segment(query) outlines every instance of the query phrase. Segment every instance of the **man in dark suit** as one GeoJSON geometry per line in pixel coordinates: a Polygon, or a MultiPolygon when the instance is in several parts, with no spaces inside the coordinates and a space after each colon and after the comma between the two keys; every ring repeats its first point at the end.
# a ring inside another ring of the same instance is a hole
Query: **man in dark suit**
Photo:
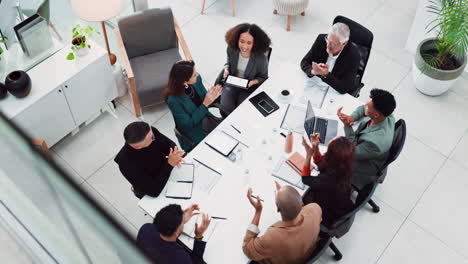
{"type": "Polygon", "coordinates": [[[136,196],[141,198],[145,195],[149,195],[154,197],[158,196],[165,186],[173,167],[179,165],[185,152],[178,149],[175,143],[161,133],[155,128],[144,122],[139,121],[129,124],[124,131],[124,136],[126,143],[119,152],[114,160],[119,166],[121,172],[127,180],[131,183],[136,196]]]}
{"type": "Polygon", "coordinates": [[[170,204],[159,211],[155,216],[153,224],[149,223],[143,225],[140,229],[137,236],[137,244],[145,250],[153,259],[156,263],[167,264],[178,264],[203,263],[203,254],[206,246],[206,242],[202,241],[204,233],[208,227],[211,221],[206,214],[202,214],[202,221],[200,225],[195,224],[195,238],[192,252],[188,252],[177,240],[183,229],[184,224],[188,222],[192,216],[198,214],[199,207],[195,204],[183,211],[179,205],[175,204],[170,204]]]}
{"type": "Polygon", "coordinates": [[[324,82],[328,84],[341,94],[353,92],[357,86],[356,79],[357,72],[360,61],[360,57],[358,49],[353,43],[349,43],[350,30],[346,24],[341,23],[337,23],[332,26],[329,34],[320,34],[309,51],[304,57],[301,62],[301,67],[308,77],[316,76],[321,78],[324,82]]]}

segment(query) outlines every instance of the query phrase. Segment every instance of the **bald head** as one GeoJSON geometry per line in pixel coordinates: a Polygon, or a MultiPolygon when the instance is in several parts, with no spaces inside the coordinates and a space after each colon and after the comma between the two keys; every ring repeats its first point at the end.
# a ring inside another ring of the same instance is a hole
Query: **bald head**
{"type": "Polygon", "coordinates": [[[276,203],[279,211],[282,217],[282,221],[290,221],[295,219],[301,210],[303,205],[302,198],[298,191],[290,186],[286,185],[281,187],[281,188],[277,194],[276,199],[276,203]]]}

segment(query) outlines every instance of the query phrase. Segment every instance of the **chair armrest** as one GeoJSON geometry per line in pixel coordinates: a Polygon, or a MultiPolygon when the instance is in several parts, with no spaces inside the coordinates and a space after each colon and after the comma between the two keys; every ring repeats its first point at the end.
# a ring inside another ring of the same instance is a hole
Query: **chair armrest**
{"type": "Polygon", "coordinates": [[[179,26],[175,17],[174,18],[174,25],[176,34],[182,49],[186,60],[192,60],[192,56],[186,43],[182,32],[179,26]]]}
{"type": "Polygon", "coordinates": [[[129,79],[134,78],[134,75],[128,57],[122,38],[120,33],[119,28],[115,28],[114,31],[116,38],[118,47],[122,56],[122,58],[121,58],[123,62],[125,70],[126,70],[127,76],[129,79]]]}

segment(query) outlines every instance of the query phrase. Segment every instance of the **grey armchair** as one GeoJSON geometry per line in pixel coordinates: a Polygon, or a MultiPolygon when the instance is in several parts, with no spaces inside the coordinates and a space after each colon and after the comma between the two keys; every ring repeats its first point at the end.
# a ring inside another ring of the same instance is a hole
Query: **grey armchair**
{"type": "Polygon", "coordinates": [[[170,8],[156,8],[142,11],[123,18],[119,20],[117,29],[115,29],[116,37],[129,82],[130,92],[137,117],[141,115],[141,107],[144,107],[164,102],[163,97],[163,91],[167,85],[169,72],[173,64],[177,61],[182,59],[179,53],[179,42],[187,60],[191,60],[192,57],[178,25],[174,17],[170,8]]]}

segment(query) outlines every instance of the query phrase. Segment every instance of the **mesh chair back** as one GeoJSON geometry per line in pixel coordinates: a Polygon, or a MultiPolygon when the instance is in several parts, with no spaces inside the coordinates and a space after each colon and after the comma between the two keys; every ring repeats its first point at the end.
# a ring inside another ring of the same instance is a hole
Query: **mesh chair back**
{"type": "Polygon", "coordinates": [[[272,49],[270,46],[267,51],[266,50],[265,54],[267,57],[268,63],[270,61],[271,53],[272,53],[272,49]]]}
{"type": "Polygon", "coordinates": [[[406,125],[405,120],[401,119],[395,123],[395,130],[392,144],[390,148],[388,157],[384,167],[386,167],[395,160],[397,159],[403,148],[406,138],[406,125]]]}
{"type": "MultiPolygon", "coordinates": [[[[339,218],[331,227],[327,227],[323,228],[324,229],[328,229],[326,232],[328,235],[339,238],[348,232],[353,224],[356,213],[364,207],[371,198],[375,190],[378,183],[375,181],[365,186],[360,192],[359,192],[355,202],[355,206],[353,210],[347,214],[339,218]]],[[[322,230],[322,225],[320,229],[322,230]]]]}
{"type": "Polygon", "coordinates": [[[307,261],[307,263],[313,263],[319,259],[324,253],[329,246],[332,241],[332,237],[328,236],[327,237],[321,238],[317,241],[315,248],[311,255],[307,261]]]}
{"type": "Polygon", "coordinates": [[[175,32],[174,20],[171,8],[154,8],[135,13],[119,20],[118,25],[127,54],[129,59],[178,47],[177,36],[175,32]]]}
{"type": "Polygon", "coordinates": [[[373,33],[369,30],[363,26],[356,22],[350,19],[343,16],[338,16],[334,18],[333,24],[340,22],[345,24],[349,26],[350,32],[350,41],[355,44],[359,52],[360,56],[360,61],[356,78],[356,84],[358,87],[362,87],[361,83],[364,72],[370,55],[370,51],[372,46],[373,40],[373,33]]]}

